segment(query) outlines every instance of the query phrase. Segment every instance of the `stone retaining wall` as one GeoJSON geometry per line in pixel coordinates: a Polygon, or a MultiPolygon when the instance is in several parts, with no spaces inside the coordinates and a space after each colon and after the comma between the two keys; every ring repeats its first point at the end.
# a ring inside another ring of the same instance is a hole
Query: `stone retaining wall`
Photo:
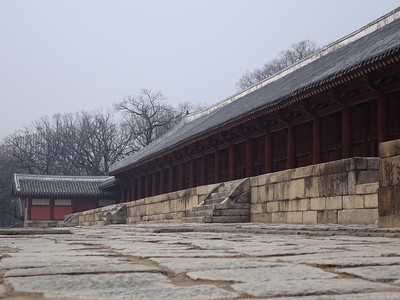
{"type": "Polygon", "coordinates": [[[251,178],[252,183],[251,196],[251,222],[280,223],[297,223],[308,224],[327,223],[350,224],[372,224],[377,222],[378,216],[378,198],[377,194],[378,184],[378,158],[352,158],[332,162],[273,173],[251,178]]]}
{"type": "Polygon", "coordinates": [[[41,228],[46,227],[57,227],[57,224],[60,222],[56,220],[25,220],[23,226],[26,227],[37,227],[41,228]]]}
{"type": "MultiPolygon", "coordinates": [[[[263,175],[250,178],[251,190],[251,222],[312,224],[323,223],[346,224],[375,224],[378,219],[378,158],[352,158],[263,175]]],[[[177,223],[185,216],[187,211],[201,203],[206,197],[217,185],[213,184],[151,197],[116,205],[119,206],[126,205],[126,223],[160,222],[177,223]]],[[[79,225],[104,225],[105,221],[101,217],[115,205],[78,213],[77,219],[79,225]]]]}
{"type": "MultiPolygon", "coordinates": [[[[126,219],[126,223],[130,224],[142,222],[167,223],[176,223],[180,222],[181,218],[186,216],[186,211],[189,211],[193,207],[199,205],[217,184],[213,185],[202,186],[190,189],[178,191],[156,196],[145,198],[132,202],[117,204],[117,207],[124,205],[127,207],[126,219]]],[[[109,206],[83,212],[78,214],[78,224],[83,226],[94,225],[104,225],[105,221],[104,219],[99,219],[99,215],[103,214],[110,210],[110,208],[116,206],[109,206]]]]}
{"type": "Polygon", "coordinates": [[[379,221],[378,223],[380,227],[400,227],[400,140],[393,141],[387,142],[380,144],[379,182],[379,189],[378,193],[379,199],[379,221]]]}

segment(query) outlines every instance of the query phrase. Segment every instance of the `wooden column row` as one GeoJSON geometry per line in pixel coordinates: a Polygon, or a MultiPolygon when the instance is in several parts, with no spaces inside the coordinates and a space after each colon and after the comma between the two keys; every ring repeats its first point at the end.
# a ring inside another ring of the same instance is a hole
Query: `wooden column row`
{"type": "MultiPolygon", "coordinates": [[[[158,192],[162,193],[166,192],[164,188],[165,186],[164,170],[168,168],[168,191],[170,192],[177,188],[181,189],[185,188],[185,167],[184,163],[189,164],[188,185],[191,188],[196,186],[196,173],[200,176],[202,185],[208,184],[207,173],[207,157],[205,153],[201,153],[200,170],[195,170],[195,159],[191,158],[185,162],[181,162],[176,166],[170,165],[153,173],[139,176],[130,180],[130,188],[128,198],[132,200],[143,195],[146,197],[154,195],[158,192]],[[178,180],[177,187],[175,180],[178,180]],[[160,176],[156,175],[159,171],[160,176]],[[159,184],[159,188],[155,186],[159,184]],[[137,191],[133,190],[137,187],[137,191]]],[[[353,156],[353,150],[352,107],[345,102],[342,102],[343,107],[341,113],[341,143],[341,158],[348,158],[353,156]]],[[[221,169],[222,153],[227,153],[228,168],[229,174],[228,179],[233,180],[238,179],[236,173],[236,168],[235,145],[232,143],[227,145],[228,151],[222,151],[216,148],[214,150],[214,167],[215,173],[213,182],[221,182],[221,169]]],[[[323,162],[322,149],[322,137],[323,133],[321,117],[315,114],[312,117],[312,140],[310,162],[317,164],[323,162]]],[[[378,132],[378,143],[389,140],[388,125],[388,105],[384,93],[379,93],[377,110],[378,132]]],[[[286,129],[287,133],[286,149],[287,157],[287,162],[286,166],[288,169],[297,167],[296,148],[296,127],[288,120],[286,129]]],[[[264,173],[270,173],[274,171],[274,158],[272,133],[265,128],[264,156],[265,164],[264,173]]],[[[246,152],[244,165],[246,169],[245,176],[248,177],[253,176],[254,170],[254,161],[252,144],[253,140],[247,135],[244,148],[246,152]]]]}

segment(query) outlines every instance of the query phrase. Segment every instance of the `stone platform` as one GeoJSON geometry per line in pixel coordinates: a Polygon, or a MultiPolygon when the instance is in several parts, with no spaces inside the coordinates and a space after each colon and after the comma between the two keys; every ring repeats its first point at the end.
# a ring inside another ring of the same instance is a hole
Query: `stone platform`
{"type": "Polygon", "coordinates": [[[156,224],[114,225],[103,227],[80,227],[58,230],[14,230],[11,234],[6,230],[0,231],[0,299],[29,300],[58,299],[271,299],[400,299],[400,229],[384,229],[373,226],[262,224],[258,223],[236,224],[156,224]]]}

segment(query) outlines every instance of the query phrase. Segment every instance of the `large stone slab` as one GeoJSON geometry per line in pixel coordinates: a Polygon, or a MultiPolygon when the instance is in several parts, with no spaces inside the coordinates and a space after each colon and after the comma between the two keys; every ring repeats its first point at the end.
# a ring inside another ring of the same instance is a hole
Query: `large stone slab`
{"type": "Polygon", "coordinates": [[[300,296],[305,295],[335,294],[354,293],[364,291],[373,291],[377,290],[384,291],[393,288],[389,285],[381,283],[375,283],[359,279],[343,278],[345,279],[334,278],[332,279],[313,279],[291,280],[281,280],[277,279],[264,282],[252,282],[236,284],[232,286],[235,290],[241,291],[257,297],[266,297],[279,296],[298,295],[300,296]]]}
{"type": "Polygon", "coordinates": [[[97,274],[67,276],[63,275],[24,277],[15,277],[7,278],[6,282],[12,285],[17,292],[43,293],[45,297],[54,297],[84,299],[171,299],[220,299],[235,298],[239,295],[211,285],[179,286],[175,285],[167,278],[161,274],[145,273],[133,273],[129,274],[97,274]]]}
{"type": "Polygon", "coordinates": [[[51,275],[84,274],[117,273],[140,272],[160,272],[160,270],[154,267],[145,266],[140,264],[131,263],[126,261],[117,263],[112,262],[104,261],[100,264],[88,261],[82,261],[78,263],[73,262],[66,264],[62,265],[56,264],[52,264],[48,266],[35,268],[21,269],[16,269],[10,270],[5,273],[5,277],[37,276],[42,275],[51,275]]]}
{"type": "Polygon", "coordinates": [[[277,280],[281,281],[290,280],[299,280],[323,278],[330,279],[337,277],[337,275],[332,273],[326,272],[321,269],[299,264],[284,264],[286,263],[279,264],[277,263],[269,267],[267,272],[265,268],[255,267],[257,268],[231,268],[215,270],[198,271],[186,273],[191,279],[222,280],[246,282],[259,282],[271,280],[277,280]]]}
{"type": "Polygon", "coordinates": [[[378,209],[350,209],[346,210],[342,210],[338,211],[338,223],[341,224],[376,224],[378,220],[379,215],[378,214],[378,209]]]}
{"type": "Polygon", "coordinates": [[[323,252],[314,254],[304,255],[297,255],[284,257],[281,259],[282,261],[291,262],[311,264],[333,266],[360,266],[376,264],[383,265],[400,264],[400,257],[382,256],[379,252],[375,253],[372,252],[368,253],[359,253],[355,252],[348,250],[350,251],[343,251],[323,252]]]}
{"type": "MultiPolygon", "coordinates": [[[[334,294],[327,293],[328,295],[309,296],[287,297],[279,297],[278,300],[313,300],[344,300],[342,299],[351,300],[396,300],[400,299],[400,292],[380,292],[360,293],[356,292],[351,294],[338,294],[334,295],[334,294]]],[[[248,300],[250,299],[245,299],[248,300]]]]}
{"type": "Polygon", "coordinates": [[[0,297],[5,297],[6,295],[6,290],[4,285],[2,284],[0,284],[0,297]]]}
{"type": "Polygon", "coordinates": [[[235,270],[239,272],[241,269],[264,268],[270,268],[280,266],[283,264],[274,262],[274,259],[269,260],[267,259],[255,259],[233,258],[152,258],[152,260],[169,269],[177,273],[185,273],[189,272],[211,270],[209,271],[218,270],[222,270],[226,269],[235,270]]]}
{"type": "Polygon", "coordinates": [[[388,266],[369,266],[365,267],[351,268],[337,269],[337,272],[354,275],[367,279],[377,281],[382,281],[395,280],[400,278],[400,265],[390,265],[388,266]]]}
{"type": "Polygon", "coordinates": [[[379,148],[379,153],[381,158],[391,157],[393,156],[400,155],[400,140],[393,140],[395,141],[390,141],[382,143],[380,143],[379,148]]]}
{"type": "Polygon", "coordinates": [[[82,256],[76,255],[77,256],[69,255],[65,256],[61,255],[52,255],[44,253],[39,255],[14,253],[12,256],[4,258],[0,262],[0,267],[6,270],[13,269],[41,268],[52,267],[56,267],[60,268],[71,266],[78,266],[85,267],[105,265],[122,265],[127,264],[127,260],[123,258],[116,258],[111,256],[93,255],[82,256]]]}

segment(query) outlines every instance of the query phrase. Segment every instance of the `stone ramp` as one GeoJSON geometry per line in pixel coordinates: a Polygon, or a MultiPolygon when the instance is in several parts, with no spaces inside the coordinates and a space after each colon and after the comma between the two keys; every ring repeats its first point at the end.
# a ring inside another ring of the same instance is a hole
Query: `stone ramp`
{"type": "Polygon", "coordinates": [[[222,183],[209,193],[204,200],[198,206],[191,209],[181,221],[184,223],[241,223],[250,221],[250,182],[248,178],[244,179],[245,180],[222,183]]]}

